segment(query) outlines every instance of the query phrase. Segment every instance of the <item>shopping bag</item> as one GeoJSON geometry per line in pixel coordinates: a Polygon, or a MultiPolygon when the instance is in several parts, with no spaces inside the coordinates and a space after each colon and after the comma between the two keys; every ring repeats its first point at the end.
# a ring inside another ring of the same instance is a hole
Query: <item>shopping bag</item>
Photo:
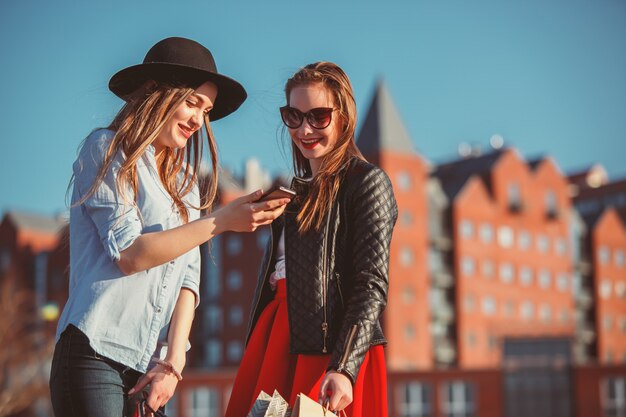
{"type": "Polygon", "coordinates": [[[290,412],[287,401],[275,390],[272,396],[270,396],[263,391],[261,391],[254,403],[247,417],[290,417],[290,412]]]}
{"type": "Polygon", "coordinates": [[[292,411],[291,417],[337,417],[337,415],[330,411],[325,407],[302,393],[297,395],[292,411]]]}

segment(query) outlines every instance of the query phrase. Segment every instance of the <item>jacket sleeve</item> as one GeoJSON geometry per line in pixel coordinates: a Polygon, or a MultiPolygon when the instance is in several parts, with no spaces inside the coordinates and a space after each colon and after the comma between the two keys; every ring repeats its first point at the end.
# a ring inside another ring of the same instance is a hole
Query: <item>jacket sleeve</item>
{"type": "Polygon", "coordinates": [[[345,374],[355,383],[361,365],[373,339],[374,331],[380,315],[386,306],[388,289],[389,254],[392,232],[397,216],[397,206],[390,180],[384,172],[377,167],[363,172],[353,173],[358,176],[350,187],[348,197],[348,226],[352,233],[350,240],[353,248],[351,270],[353,275],[350,280],[353,284],[346,301],[345,314],[327,370],[336,370],[345,374]]]}

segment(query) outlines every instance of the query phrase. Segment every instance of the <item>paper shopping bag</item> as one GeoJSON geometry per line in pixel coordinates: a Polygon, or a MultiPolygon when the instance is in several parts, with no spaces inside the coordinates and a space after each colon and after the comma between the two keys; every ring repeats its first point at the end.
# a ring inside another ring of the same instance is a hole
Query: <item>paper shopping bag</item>
{"type": "Polygon", "coordinates": [[[275,390],[271,397],[262,390],[254,403],[247,417],[290,417],[291,412],[290,412],[287,401],[275,390]]]}
{"type": "Polygon", "coordinates": [[[313,400],[301,392],[296,398],[292,411],[291,417],[337,417],[337,415],[330,411],[326,408],[317,402],[313,400]]]}
{"type": "Polygon", "coordinates": [[[263,391],[261,391],[254,403],[250,411],[246,417],[265,417],[265,413],[267,410],[272,399],[273,398],[263,391]]]}

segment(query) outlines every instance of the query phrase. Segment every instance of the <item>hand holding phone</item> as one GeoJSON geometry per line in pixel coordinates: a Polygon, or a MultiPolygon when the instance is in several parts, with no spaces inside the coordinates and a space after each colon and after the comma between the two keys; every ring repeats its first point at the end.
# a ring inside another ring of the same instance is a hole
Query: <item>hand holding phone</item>
{"type": "Polygon", "coordinates": [[[255,202],[261,202],[276,199],[284,198],[288,198],[292,199],[296,196],[296,192],[286,187],[281,186],[277,185],[264,192],[259,199],[255,200],[255,202]]]}

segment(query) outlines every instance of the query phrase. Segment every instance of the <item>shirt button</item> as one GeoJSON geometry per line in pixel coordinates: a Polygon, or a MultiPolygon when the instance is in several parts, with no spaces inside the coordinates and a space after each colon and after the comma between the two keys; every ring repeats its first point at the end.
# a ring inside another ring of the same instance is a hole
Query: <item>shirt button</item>
{"type": "Polygon", "coordinates": [[[167,287],[167,285],[163,285],[163,289],[166,289],[167,287]]]}
{"type": "Polygon", "coordinates": [[[173,260],[169,262],[170,264],[174,265],[175,263],[175,261],[173,260]]]}
{"type": "Polygon", "coordinates": [[[163,310],[161,308],[157,308],[156,311],[158,313],[159,313],[163,310]]]}

